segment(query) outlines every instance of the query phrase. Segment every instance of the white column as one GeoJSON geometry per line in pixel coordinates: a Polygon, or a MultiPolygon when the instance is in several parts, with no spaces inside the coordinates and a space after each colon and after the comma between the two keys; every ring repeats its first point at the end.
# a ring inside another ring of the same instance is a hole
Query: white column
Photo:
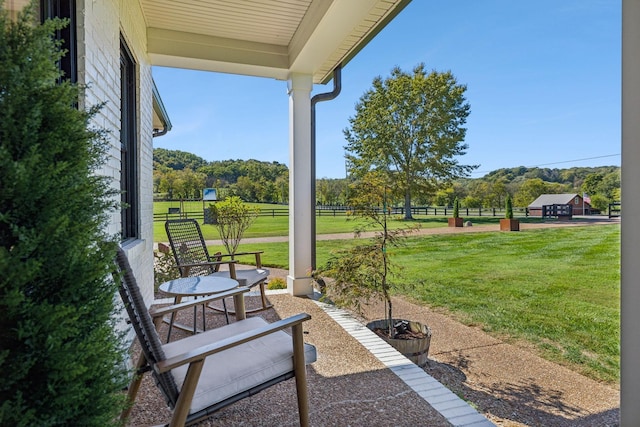
{"type": "Polygon", "coordinates": [[[309,275],[311,266],[311,245],[316,243],[310,237],[314,211],[311,200],[311,182],[316,177],[311,177],[311,109],[310,96],[313,84],[311,75],[301,74],[292,74],[288,81],[289,105],[289,150],[290,154],[289,171],[289,274],[287,278],[287,288],[289,293],[293,295],[307,295],[312,293],[312,281],[309,275]]]}
{"type": "Polygon", "coordinates": [[[637,426],[640,419],[640,406],[637,401],[640,394],[640,267],[638,260],[640,250],[640,168],[637,164],[640,160],[640,88],[640,2],[636,0],[623,0],[622,8],[622,194],[624,212],[621,217],[622,222],[621,243],[621,426],[626,427],[637,426]]]}

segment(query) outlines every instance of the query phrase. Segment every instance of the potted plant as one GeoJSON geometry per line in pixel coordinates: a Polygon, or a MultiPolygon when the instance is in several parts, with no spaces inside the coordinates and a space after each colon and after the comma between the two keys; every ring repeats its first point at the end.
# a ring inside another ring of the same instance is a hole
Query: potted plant
{"type": "Polygon", "coordinates": [[[325,296],[338,305],[351,307],[361,314],[362,305],[373,299],[382,299],[386,306],[384,319],[370,322],[367,326],[415,363],[421,366],[426,365],[431,335],[431,331],[426,325],[401,319],[394,318],[392,309],[390,273],[393,268],[388,249],[402,245],[405,236],[415,229],[415,226],[390,230],[388,224],[390,213],[387,202],[387,191],[388,187],[382,174],[370,171],[362,180],[351,186],[352,194],[351,202],[354,216],[365,219],[364,225],[355,230],[356,236],[366,229],[376,228],[376,233],[372,238],[347,249],[340,250],[332,254],[326,264],[312,273],[313,278],[324,288],[325,296]]]}
{"type": "Polygon", "coordinates": [[[505,218],[500,219],[500,231],[519,231],[519,220],[513,218],[513,214],[512,201],[511,197],[508,193],[505,202],[505,218]]]}
{"type": "Polygon", "coordinates": [[[459,201],[457,197],[454,199],[453,212],[453,216],[450,218],[448,218],[448,226],[451,227],[463,227],[464,221],[459,215],[459,201]]]}

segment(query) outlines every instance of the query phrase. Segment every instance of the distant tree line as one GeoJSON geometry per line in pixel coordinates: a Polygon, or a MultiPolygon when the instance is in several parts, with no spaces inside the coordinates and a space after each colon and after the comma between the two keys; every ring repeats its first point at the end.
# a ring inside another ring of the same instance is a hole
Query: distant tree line
{"type": "MultiPolygon", "coordinates": [[[[415,195],[413,202],[414,206],[452,206],[456,196],[459,200],[462,208],[503,208],[507,194],[511,195],[515,207],[526,207],[541,194],[566,193],[588,194],[593,208],[606,211],[609,203],[620,200],[620,168],[616,166],[578,167],[563,169],[514,167],[495,170],[480,178],[463,178],[442,184],[430,194],[415,195]]],[[[220,195],[235,195],[248,202],[288,203],[288,168],[284,164],[254,160],[229,160],[209,162],[193,154],[176,150],[154,149],[154,193],[168,199],[191,198],[201,198],[202,188],[217,188],[220,195]]],[[[316,193],[317,203],[323,205],[347,205],[349,198],[349,185],[353,182],[352,178],[333,179],[321,178],[316,180],[316,193]]],[[[405,202],[401,194],[392,203],[400,206],[405,202]]]]}
{"type": "Polygon", "coordinates": [[[168,199],[179,199],[202,198],[202,188],[217,188],[221,195],[237,196],[248,202],[283,203],[288,202],[288,169],[286,165],[276,162],[266,162],[255,160],[229,160],[209,162],[193,154],[182,151],[157,148],[154,152],[154,192],[156,196],[168,199]]]}
{"type": "Polygon", "coordinates": [[[456,197],[460,200],[461,206],[468,208],[503,208],[508,193],[512,198],[514,206],[521,207],[526,207],[542,194],[576,193],[581,195],[585,192],[591,199],[591,207],[603,212],[607,210],[609,203],[620,201],[620,168],[616,166],[606,166],[602,167],[579,167],[564,169],[534,168],[521,167],[500,169],[489,173],[482,178],[472,179],[461,179],[437,191],[434,197],[428,200],[429,204],[439,206],[450,206],[456,197]]]}

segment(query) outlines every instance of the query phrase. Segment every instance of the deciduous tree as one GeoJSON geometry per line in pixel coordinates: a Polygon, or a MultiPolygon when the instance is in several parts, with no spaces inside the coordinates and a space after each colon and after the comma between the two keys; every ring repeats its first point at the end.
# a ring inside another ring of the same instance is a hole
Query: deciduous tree
{"type": "Polygon", "coordinates": [[[350,126],[344,131],[347,142],[347,159],[355,176],[362,176],[371,170],[383,171],[404,196],[405,219],[411,219],[411,204],[412,194],[421,192],[432,194],[442,182],[466,175],[477,166],[461,165],[455,157],[465,154],[468,145],[463,143],[466,132],[464,125],[470,112],[470,107],[465,98],[466,86],[458,83],[451,72],[426,72],[424,64],[418,64],[410,74],[396,67],[388,78],[375,77],[373,87],[362,96],[356,106],[356,114],[349,119],[350,126]]]}

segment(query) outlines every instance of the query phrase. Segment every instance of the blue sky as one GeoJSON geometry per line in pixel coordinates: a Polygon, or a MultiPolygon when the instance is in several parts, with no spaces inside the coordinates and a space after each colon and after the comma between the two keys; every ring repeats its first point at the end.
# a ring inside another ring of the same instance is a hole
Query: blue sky
{"type": "MultiPolygon", "coordinates": [[[[451,70],[459,82],[467,85],[466,97],[472,109],[467,122],[467,154],[458,158],[460,163],[480,165],[471,177],[477,178],[494,169],[517,166],[563,168],[578,166],[620,165],[621,0],[415,0],[342,70],[342,91],[338,98],[317,105],[317,177],[340,178],[345,176],[343,132],[355,110],[355,105],[377,76],[387,77],[395,65],[409,72],[417,63],[424,62],[427,69],[441,71],[451,70]]],[[[207,160],[252,159],[289,163],[287,82],[270,79],[154,67],[153,75],[173,125],[173,131],[154,140],[154,147],[191,152],[207,160]]],[[[333,83],[315,86],[313,94],[332,90],[333,83]]]]}

